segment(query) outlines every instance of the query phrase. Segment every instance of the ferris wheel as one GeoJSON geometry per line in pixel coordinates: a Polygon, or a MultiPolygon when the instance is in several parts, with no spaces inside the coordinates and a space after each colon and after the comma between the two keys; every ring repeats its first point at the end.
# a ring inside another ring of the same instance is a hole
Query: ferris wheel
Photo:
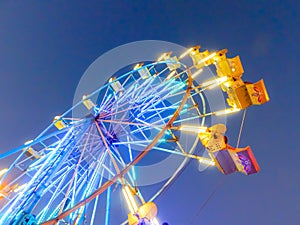
{"type": "Polygon", "coordinates": [[[245,109],[251,105],[259,105],[269,101],[263,80],[253,84],[242,80],[243,68],[238,56],[232,59],[226,58],[226,50],[214,52],[200,51],[200,46],[189,48],[179,56],[173,56],[171,52],[163,53],[156,61],[139,63],[135,65],[131,65],[113,75],[103,86],[91,93],[83,96],[81,101],[61,115],[55,117],[52,123],[38,136],[19,147],[0,155],[0,160],[13,160],[8,168],[0,168],[0,224],[18,225],[51,224],[111,224],[111,207],[119,207],[128,214],[119,223],[134,225],[150,224],[159,225],[158,208],[154,202],[159,195],[168,187],[186,165],[189,159],[193,159],[206,166],[216,166],[224,175],[238,171],[248,175],[259,171],[259,167],[249,146],[245,148],[237,148],[230,146],[226,134],[226,124],[214,123],[212,117],[222,116],[245,109]],[[227,97],[227,106],[216,110],[208,102],[207,95],[214,88],[220,88],[227,97]],[[162,160],[165,164],[173,159],[172,163],[175,167],[170,174],[164,175],[165,166],[156,171],[150,166],[162,160]],[[153,172],[161,175],[155,187],[150,192],[148,186],[152,183],[150,175],[145,172],[146,167],[153,172]],[[216,68],[216,76],[204,81],[197,80],[209,67],[216,68]],[[83,116],[73,118],[72,111],[80,108],[85,112],[83,116]],[[192,60],[190,65],[183,62],[186,57],[192,60]],[[200,153],[201,148],[206,152],[206,156],[200,153]]]}

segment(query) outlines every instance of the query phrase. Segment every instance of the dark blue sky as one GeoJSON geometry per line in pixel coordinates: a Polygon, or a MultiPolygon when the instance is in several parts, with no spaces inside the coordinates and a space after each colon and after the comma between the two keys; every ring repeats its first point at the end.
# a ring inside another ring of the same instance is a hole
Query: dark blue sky
{"type": "MultiPolygon", "coordinates": [[[[272,101],[260,107],[253,107],[248,110],[241,145],[251,145],[261,167],[261,173],[249,177],[238,174],[229,176],[203,210],[194,224],[217,225],[266,225],[299,224],[300,210],[299,137],[299,87],[300,78],[298,69],[300,49],[299,45],[300,33],[300,1],[205,1],[71,1],[20,1],[1,0],[0,5],[0,130],[0,152],[4,152],[31,139],[46,127],[54,117],[70,107],[77,84],[85,70],[98,56],[115,47],[133,41],[153,39],[173,42],[187,47],[198,44],[208,49],[229,48],[229,56],[240,55],[245,70],[244,79],[255,82],[263,77],[272,101]]],[[[161,217],[169,221],[171,225],[188,225],[222,175],[214,169],[199,174],[196,164],[191,163],[189,167],[175,184],[158,201],[161,217]]],[[[232,123],[238,122],[232,118],[232,123]]]]}

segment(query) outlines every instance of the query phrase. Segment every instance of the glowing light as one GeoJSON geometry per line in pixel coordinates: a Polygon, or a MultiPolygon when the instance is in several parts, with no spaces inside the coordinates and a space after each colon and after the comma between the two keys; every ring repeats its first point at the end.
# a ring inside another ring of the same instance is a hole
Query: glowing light
{"type": "Polygon", "coordinates": [[[154,225],[160,225],[160,224],[157,219],[158,218],[154,218],[152,221],[154,225]]]}
{"type": "Polygon", "coordinates": [[[202,133],[207,131],[207,127],[201,126],[184,125],[183,125],[179,127],[179,130],[190,132],[198,133],[202,133]]]}
{"type": "Polygon", "coordinates": [[[208,89],[212,89],[216,87],[222,83],[226,81],[227,81],[228,78],[225,76],[223,77],[217,78],[209,81],[203,82],[201,86],[204,87],[208,86],[208,89]]]}
{"type": "Polygon", "coordinates": [[[60,119],[60,116],[56,116],[55,115],[54,120],[56,120],[60,119]]]}
{"type": "Polygon", "coordinates": [[[160,61],[164,59],[168,56],[169,53],[164,53],[156,60],[159,61],[160,61]]]}
{"type": "Polygon", "coordinates": [[[25,145],[29,144],[33,142],[33,140],[30,140],[24,143],[25,145]]]}
{"type": "Polygon", "coordinates": [[[207,61],[216,56],[216,52],[213,52],[213,53],[202,59],[197,62],[197,64],[200,64],[205,62],[206,61],[207,61]]]}
{"type": "Polygon", "coordinates": [[[0,177],[5,174],[8,170],[8,168],[3,168],[5,169],[0,170],[0,177]]]}
{"type": "Polygon", "coordinates": [[[224,115],[240,111],[240,109],[236,108],[229,108],[227,109],[215,112],[215,115],[219,116],[220,115],[224,115]]]}
{"type": "Polygon", "coordinates": [[[202,68],[198,70],[193,74],[192,75],[191,77],[194,79],[194,78],[203,72],[203,69],[202,68]]]}
{"type": "Polygon", "coordinates": [[[19,186],[17,186],[14,190],[15,193],[20,191],[26,187],[27,183],[24,184],[19,186]]]}
{"type": "Polygon", "coordinates": [[[215,164],[216,163],[212,160],[207,158],[202,158],[202,157],[198,160],[199,162],[200,163],[205,164],[210,166],[214,166],[215,164]]]}
{"type": "Polygon", "coordinates": [[[189,49],[180,55],[179,58],[180,59],[184,58],[184,57],[190,53],[193,49],[194,48],[189,48],[189,49]]]}
{"type": "Polygon", "coordinates": [[[143,63],[140,63],[136,64],[133,68],[133,70],[136,70],[142,67],[143,63]]]}
{"type": "Polygon", "coordinates": [[[130,212],[133,214],[137,211],[138,207],[136,202],[128,186],[126,186],[122,188],[122,192],[128,206],[130,212]]]}
{"type": "Polygon", "coordinates": [[[176,72],[176,70],[172,71],[167,77],[166,80],[168,80],[174,76],[176,72]]]}

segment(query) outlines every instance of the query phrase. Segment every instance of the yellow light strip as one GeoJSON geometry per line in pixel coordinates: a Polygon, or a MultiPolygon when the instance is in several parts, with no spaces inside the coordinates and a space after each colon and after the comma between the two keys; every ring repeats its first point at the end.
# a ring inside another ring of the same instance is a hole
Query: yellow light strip
{"type": "Polygon", "coordinates": [[[136,202],[128,186],[126,186],[122,188],[122,192],[126,201],[130,212],[134,214],[138,209],[137,203],[136,202]]]}
{"type": "Polygon", "coordinates": [[[164,53],[156,60],[159,61],[160,61],[166,57],[168,53],[164,53]]]}
{"type": "Polygon", "coordinates": [[[202,133],[207,131],[207,127],[187,125],[181,125],[179,128],[179,130],[190,132],[198,133],[202,133]]]}
{"type": "Polygon", "coordinates": [[[1,170],[0,173],[0,177],[5,174],[8,170],[8,168],[5,168],[1,170]]]}
{"type": "Polygon", "coordinates": [[[194,79],[194,78],[203,72],[203,69],[202,68],[198,70],[193,74],[192,75],[191,77],[194,79]]]}
{"type": "Polygon", "coordinates": [[[197,64],[204,63],[206,61],[207,61],[216,56],[216,52],[213,52],[213,53],[209,55],[201,60],[197,62],[197,64]]]}
{"type": "Polygon", "coordinates": [[[197,161],[199,161],[199,163],[205,164],[211,166],[215,166],[215,162],[213,160],[206,158],[201,158],[197,161]]]}
{"type": "Polygon", "coordinates": [[[174,76],[176,72],[176,70],[172,71],[167,77],[166,80],[168,80],[174,76]]]}
{"type": "Polygon", "coordinates": [[[141,67],[142,67],[143,63],[140,63],[136,64],[133,68],[133,70],[135,70],[141,67]]]}
{"type": "Polygon", "coordinates": [[[194,48],[190,48],[188,49],[183,53],[179,56],[179,59],[182,59],[183,58],[190,53],[193,49],[194,48]]]}
{"type": "Polygon", "coordinates": [[[122,188],[122,192],[125,199],[130,212],[131,213],[135,213],[131,204],[128,197],[126,192],[124,188],[122,188]]]}
{"type": "Polygon", "coordinates": [[[229,108],[227,109],[215,112],[214,114],[217,116],[224,115],[240,111],[240,109],[236,108],[229,108]]]}
{"type": "Polygon", "coordinates": [[[226,81],[227,81],[227,77],[225,76],[223,77],[217,78],[209,81],[203,82],[201,86],[204,87],[209,86],[208,89],[212,89],[217,86],[226,81]]]}
{"type": "Polygon", "coordinates": [[[26,183],[22,185],[17,187],[13,190],[15,193],[20,191],[24,188],[26,188],[24,187],[28,184],[26,183]]]}
{"type": "Polygon", "coordinates": [[[130,201],[131,201],[134,211],[137,211],[138,207],[136,202],[131,192],[131,191],[128,186],[125,186],[125,189],[128,195],[130,201]]]}
{"type": "Polygon", "coordinates": [[[23,144],[25,145],[29,144],[34,141],[32,140],[30,140],[26,142],[23,144]]]}
{"type": "Polygon", "coordinates": [[[54,121],[59,120],[61,116],[55,116],[54,119],[54,121]]]}
{"type": "Polygon", "coordinates": [[[157,219],[158,218],[154,218],[152,221],[154,225],[160,225],[160,224],[157,219]]]}

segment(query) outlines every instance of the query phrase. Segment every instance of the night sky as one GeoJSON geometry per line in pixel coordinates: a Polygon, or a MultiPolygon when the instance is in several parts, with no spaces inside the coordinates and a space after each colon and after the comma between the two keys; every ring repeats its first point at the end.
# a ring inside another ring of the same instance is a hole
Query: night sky
{"type": "MultiPolygon", "coordinates": [[[[0,0],[0,7],[0,137],[0,152],[2,153],[20,145],[36,136],[52,121],[53,117],[65,111],[71,106],[78,82],[89,65],[98,57],[110,49],[129,42],[144,40],[160,40],[172,42],[188,47],[200,44],[203,49],[229,49],[228,57],[240,55],[245,71],[243,79],[254,82],[264,78],[271,100],[266,105],[249,107],[247,114],[240,146],[251,145],[262,171],[255,175],[233,174],[225,178],[217,169],[209,169],[202,173],[197,170],[197,164],[192,162],[175,183],[157,201],[161,221],[168,221],[170,225],[190,225],[193,220],[194,224],[213,225],[297,225],[300,220],[300,189],[299,152],[300,148],[299,91],[300,74],[298,70],[300,49],[299,45],[300,33],[300,1],[249,1],[128,1],[58,1],[18,1],[0,0]],[[222,183],[204,208],[200,208],[220,181],[222,183]]],[[[228,123],[237,128],[242,114],[228,118],[228,123]]]]}

